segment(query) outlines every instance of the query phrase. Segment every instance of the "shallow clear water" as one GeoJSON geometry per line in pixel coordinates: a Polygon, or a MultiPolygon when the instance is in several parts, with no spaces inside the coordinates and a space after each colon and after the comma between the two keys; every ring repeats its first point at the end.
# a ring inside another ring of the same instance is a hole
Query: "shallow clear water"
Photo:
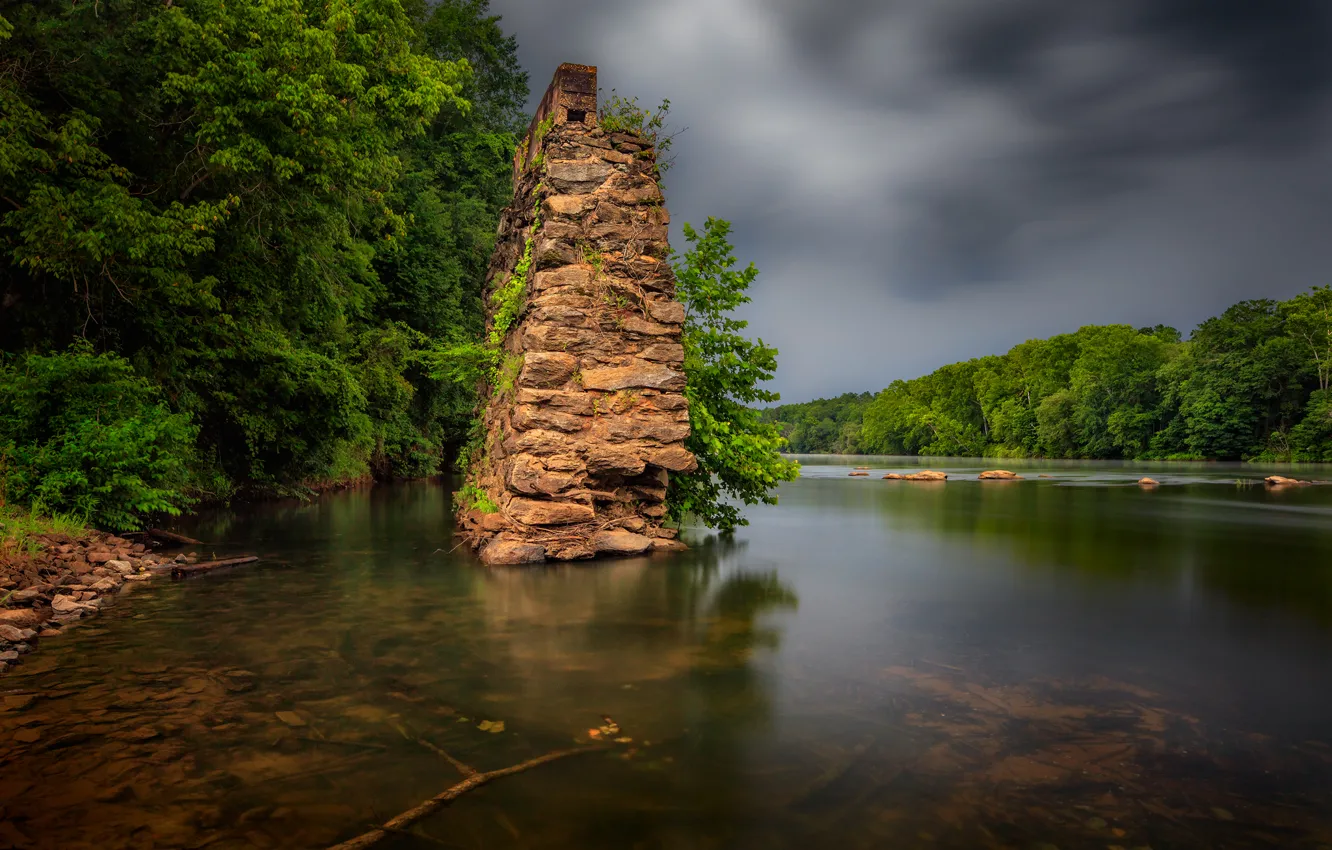
{"type": "MultiPolygon", "coordinates": [[[[211,542],[200,554],[260,553],[262,563],[187,581],[137,588],[0,679],[0,847],[320,847],[350,837],[459,781],[438,748],[484,771],[574,744],[611,715],[629,740],[511,777],[468,795],[382,846],[482,848],[979,847],[1045,848],[1326,847],[1332,838],[1332,486],[1273,491],[1250,483],[1266,470],[1221,465],[1003,464],[1028,480],[979,483],[980,461],[930,460],[953,477],[945,485],[882,481],[881,474],[922,468],[911,459],[806,458],[803,478],[781,489],[781,506],[750,509],[751,525],[728,542],[692,531],[690,553],[544,569],[484,570],[451,537],[447,487],[418,484],[336,493],[307,506],[269,505],[199,519],[189,530],[211,542]],[[1147,492],[1131,483],[1146,473],[1164,485],[1147,492]],[[849,478],[850,467],[869,464],[870,477],[849,478]]],[[[1332,478],[1332,470],[1304,469],[1300,477],[1332,478]]]]}

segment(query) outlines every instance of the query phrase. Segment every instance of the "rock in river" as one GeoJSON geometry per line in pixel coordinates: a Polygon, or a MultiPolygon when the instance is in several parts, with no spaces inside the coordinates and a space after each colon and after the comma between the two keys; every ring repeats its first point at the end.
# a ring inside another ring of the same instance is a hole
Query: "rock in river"
{"type": "Polygon", "coordinates": [[[598,532],[593,538],[593,544],[597,552],[609,554],[621,554],[628,555],[642,553],[653,547],[653,539],[644,535],[620,529],[614,529],[598,532]]]}
{"type": "Polygon", "coordinates": [[[28,628],[38,626],[44,618],[34,609],[19,608],[21,609],[0,610],[0,623],[4,623],[21,628],[28,628]]]}
{"type": "Polygon", "coordinates": [[[1278,475],[1272,475],[1264,479],[1267,485],[1273,487],[1302,486],[1309,485],[1311,482],[1296,479],[1278,475]]]}
{"type": "Polygon", "coordinates": [[[36,632],[29,629],[25,629],[17,627],[9,623],[0,623],[0,640],[4,640],[12,643],[18,643],[26,641],[37,635],[36,632]]]}
{"type": "Polygon", "coordinates": [[[538,544],[500,538],[488,542],[481,550],[479,554],[484,563],[491,565],[514,565],[540,562],[545,560],[546,554],[545,547],[538,544]]]}
{"type": "Polygon", "coordinates": [[[942,472],[930,470],[923,471],[911,474],[905,476],[905,480],[912,481],[945,481],[947,478],[947,474],[942,472]]]}
{"type": "Polygon", "coordinates": [[[89,610],[93,610],[97,606],[89,602],[78,601],[70,596],[55,596],[52,600],[51,607],[53,611],[59,614],[64,614],[89,610]]]}

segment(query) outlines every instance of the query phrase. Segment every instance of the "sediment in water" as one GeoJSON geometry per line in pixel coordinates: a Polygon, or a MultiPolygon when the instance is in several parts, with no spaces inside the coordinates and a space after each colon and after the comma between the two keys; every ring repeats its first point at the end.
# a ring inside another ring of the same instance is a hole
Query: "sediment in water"
{"type": "Polygon", "coordinates": [[[151,579],[156,571],[177,562],[192,563],[198,559],[194,553],[174,557],[150,551],[151,544],[100,532],[91,532],[78,537],[56,534],[34,537],[35,552],[0,555],[0,614],[0,674],[19,662],[41,639],[57,635],[64,626],[96,613],[107,596],[120,592],[126,585],[151,579]]]}

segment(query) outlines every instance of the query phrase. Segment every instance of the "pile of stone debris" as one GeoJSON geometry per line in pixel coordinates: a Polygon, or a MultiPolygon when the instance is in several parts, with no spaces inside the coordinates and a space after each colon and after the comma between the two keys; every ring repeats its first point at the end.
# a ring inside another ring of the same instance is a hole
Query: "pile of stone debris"
{"type": "Polygon", "coordinates": [[[36,552],[0,556],[0,672],[4,672],[24,654],[32,650],[37,639],[56,635],[66,625],[98,610],[107,595],[118,592],[128,583],[144,581],[178,563],[194,563],[198,557],[193,553],[173,556],[151,552],[150,545],[97,531],[77,538],[61,535],[45,535],[35,538],[36,552]]]}

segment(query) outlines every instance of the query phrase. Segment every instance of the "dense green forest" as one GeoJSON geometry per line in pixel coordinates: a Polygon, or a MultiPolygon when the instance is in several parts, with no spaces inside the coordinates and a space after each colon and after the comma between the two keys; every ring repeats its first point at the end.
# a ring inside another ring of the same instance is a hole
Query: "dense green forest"
{"type": "Polygon", "coordinates": [[[787,442],[787,450],[796,453],[860,454],[866,451],[862,445],[862,421],[865,410],[875,398],[870,392],[849,393],[833,398],[800,403],[790,403],[767,408],[761,411],[762,421],[776,425],[787,442]]]}
{"type": "Polygon", "coordinates": [[[1332,288],[1320,286],[1286,301],[1260,300],[1242,302],[1198,326],[1187,341],[1172,327],[1088,326],[1070,334],[1023,342],[1004,354],[950,364],[917,379],[895,381],[864,407],[857,396],[773,408],[764,414],[780,424],[794,451],[837,452],[856,444],[864,453],[1016,457],[1332,461],[1332,288]]]}
{"type": "Polygon", "coordinates": [[[1198,326],[1186,342],[1169,327],[1089,326],[1070,334],[1022,343],[1005,354],[954,364],[912,381],[897,381],[879,394],[864,415],[863,441],[872,451],[926,454],[1073,457],[1083,458],[1332,460],[1332,398],[1328,388],[1332,349],[1332,289],[1323,286],[1282,302],[1259,300],[1242,302],[1198,326]]]}
{"type": "Polygon", "coordinates": [[[115,0],[100,3],[0,2],[0,484],[0,499],[70,510],[114,528],[143,512],[180,509],[192,497],[226,497],[240,490],[281,493],[370,476],[419,476],[440,470],[474,413],[473,388],[457,378],[449,346],[478,337],[483,321],[480,299],[498,212],[511,196],[510,167],[529,89],[512,38],[504,35],[484,0],[334,0],[325,3],[115,0]]]}

